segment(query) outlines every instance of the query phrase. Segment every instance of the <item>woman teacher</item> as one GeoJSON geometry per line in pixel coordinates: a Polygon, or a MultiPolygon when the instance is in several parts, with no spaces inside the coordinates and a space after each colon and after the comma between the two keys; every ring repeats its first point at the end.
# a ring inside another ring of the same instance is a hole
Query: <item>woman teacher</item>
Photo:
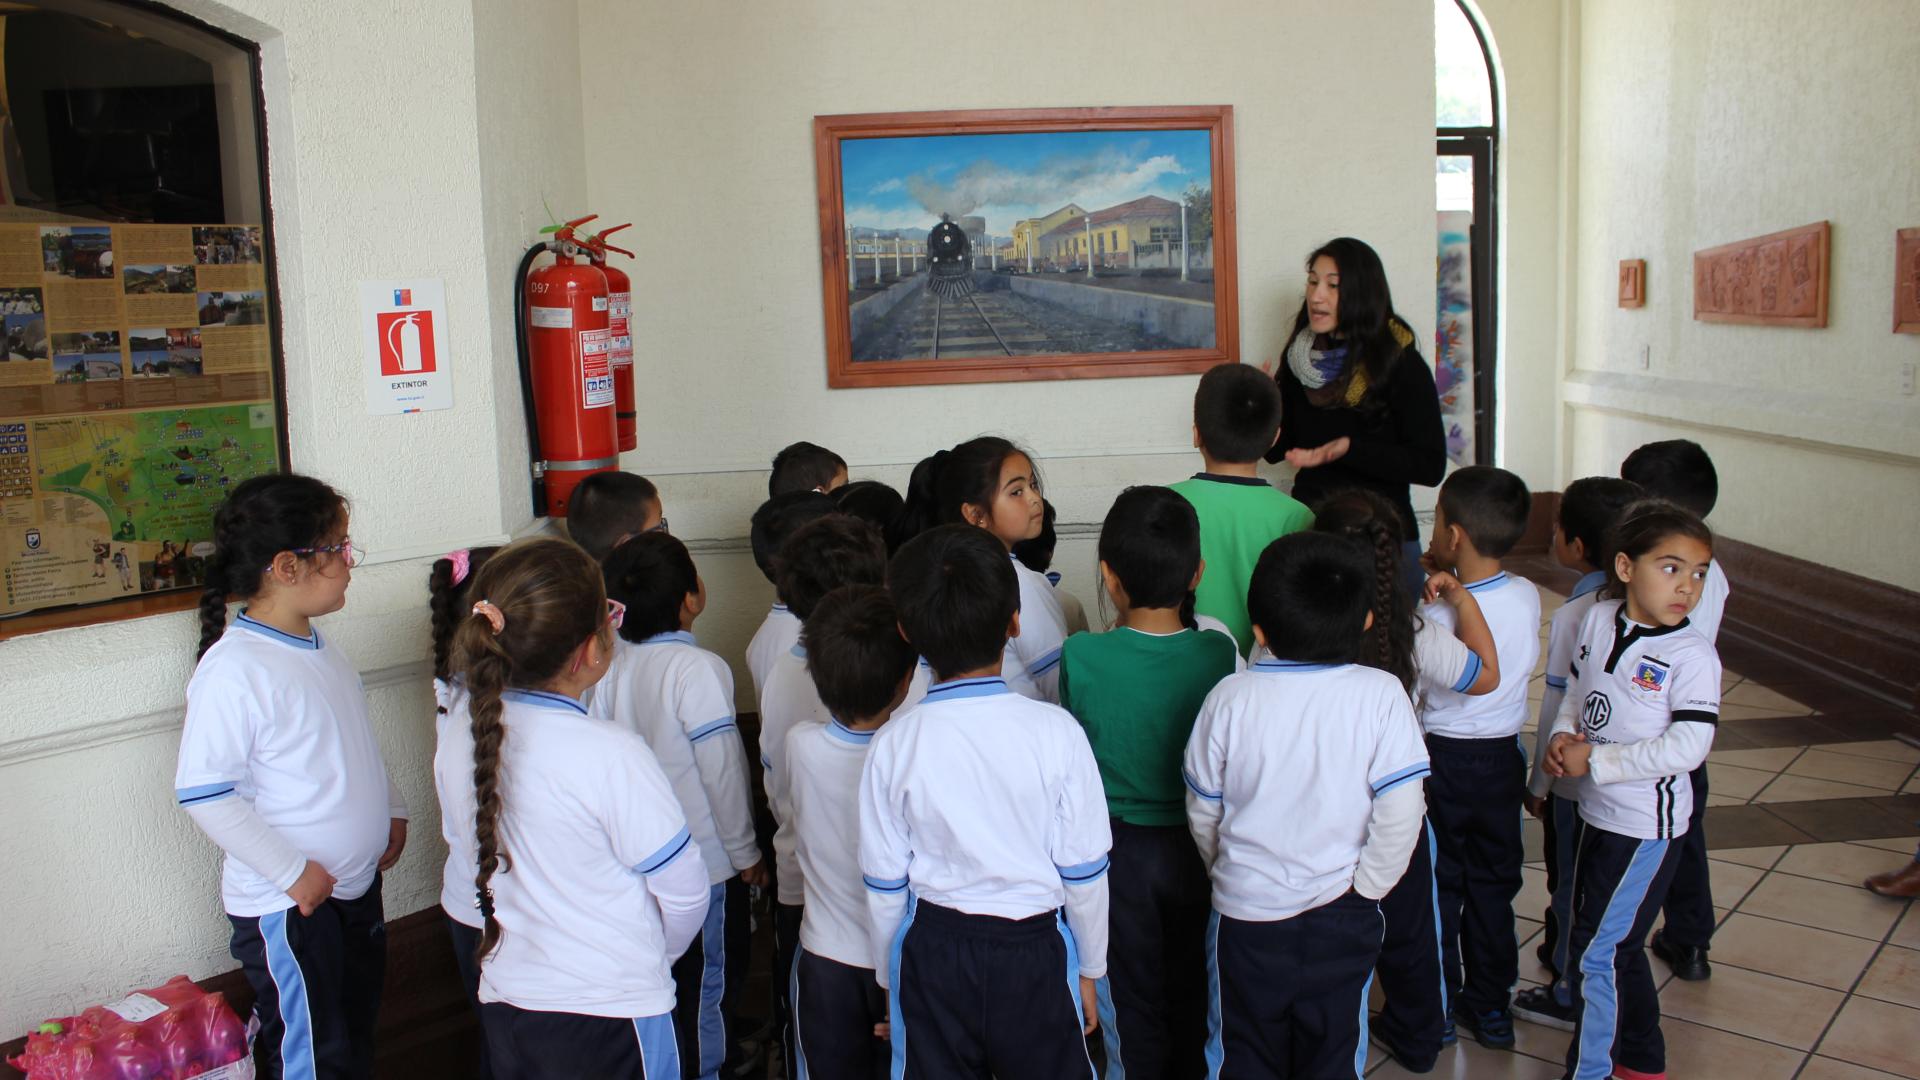
{"type": "Polygon", "coordinates": [[[1282,425],[1279,439],[1266,457],[1270,463],[1284,459],[1298,470],[1292,495],[1310,506],[1335,491],[1359,487],[1380,493],[1398,508],[1408,580],[1419,580],[1418,557],[1423,549],[1409,493],[1410,485],[1435,486],[1443,480],[1446,464],[1444,433],[1434,379],[1416,345],[1413,330],[1394,311],[1384,270],[1376,251],[1360,240],[1341,236],[1316,249],[1307,261],[1307,288],[1276,377],[1283,395],[1282,425]]]}

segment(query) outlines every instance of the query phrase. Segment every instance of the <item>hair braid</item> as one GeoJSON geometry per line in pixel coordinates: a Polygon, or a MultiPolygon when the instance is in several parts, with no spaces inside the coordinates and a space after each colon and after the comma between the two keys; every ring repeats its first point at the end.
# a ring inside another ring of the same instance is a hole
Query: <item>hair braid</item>
{"type": "Polygon", "coordinates": [[[1398,512],[1376,493],[1357,489],[1338,492],[1324,501],[1316,517],[1315,529],[1348,538],[1367,547],[1374,566],[1375,582],[1368,604],[1374,621],[1363,642],[1361,663],[1393,674],[1411,694],[1417,678],[1414,651],[1414,618],[1412,598],[1400,584],[1401,539],[1398,512]]]}
{"type": "MultiPolygon", "coordinates": [[[[196,656],[196,663],[224,633],[227,622],[227,608],[226,591],[218,585],[211,585],[203,592],[199,605],[200,629],[200,639],[196,656]]],[[[207,568],[207,574],[210,581],[218,581],[222,575],[222,568],[217,567],[214,560],[210,558],[207,568]]]]}
{"type": "Polygon", "coordinates": [[[453,564],[451,559],[443,557],[432,564],[429,575],[430,632],[432,644],[434,677],[443,681],[449,678],[453,634],[458,622],[454,601],[453,564]]]}

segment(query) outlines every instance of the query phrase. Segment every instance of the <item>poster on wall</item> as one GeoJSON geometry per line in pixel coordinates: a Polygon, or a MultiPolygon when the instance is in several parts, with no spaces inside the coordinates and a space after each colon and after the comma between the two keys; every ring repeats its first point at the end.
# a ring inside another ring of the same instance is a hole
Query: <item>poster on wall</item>
{"type": "Polygon", "coordinates": [[[1449,458],[1455,465],[1471,465],[1475,462],[1473,301],[1470,233],[1472,222],[1472,211],[1438,211],[1437,306],[1435,354],[1435,378],[1449,458]]]}
{"type": "Polygon", "coordinates": [[[261,225],[0,224],[0,499],[0,618],[51,607],[113,600],[197,585],[203,581],[213,511],[235,483],[281,467],[261,225]]]}
{"type": "Polygon", "coordinates": [[[439,279],[406,279],[359,282],[367,408],[372,415],[412,414],[452,407],[451,379],[447,367],[445,284],[439,279]]]}

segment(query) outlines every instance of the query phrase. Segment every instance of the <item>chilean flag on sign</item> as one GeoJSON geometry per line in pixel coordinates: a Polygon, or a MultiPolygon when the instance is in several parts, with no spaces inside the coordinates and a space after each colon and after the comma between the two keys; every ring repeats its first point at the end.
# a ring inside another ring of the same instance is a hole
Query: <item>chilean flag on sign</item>
{"type": "Polygon", "coordinates": [[[394,289],[394,304],[397,306],[410,306],[412,303],[410,289],[394,289]]]}

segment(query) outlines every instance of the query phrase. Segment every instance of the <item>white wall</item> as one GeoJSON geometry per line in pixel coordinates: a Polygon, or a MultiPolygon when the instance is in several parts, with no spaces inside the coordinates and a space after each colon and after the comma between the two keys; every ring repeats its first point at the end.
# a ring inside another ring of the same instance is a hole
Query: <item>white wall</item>
{"type": "MultiPolygon", "coordinates": [[[[714,597],[742,610],[703,618],[702,641],[737,658],[768,594],[744,555],[715,566],[722,550],[737,549],[775,450],[798,438],[825,443],[847,457],[854,473],[900,484],[914,459],[982,432],[1001,432],[1035,449],[1065,524],[1096,525],[1122,485],[1177,480],[1198,469],[1190,438],[1192,377],[854,390],[826,389],[811,118],[818,114],[968,108],[1227,103],[1234,105],[1243,359],[1254,362],[1276,355],[1299,300],[1305,254],[1332,235],[1359,235],[1379,249],[1406,314],[1431,352],[1434,258],[1432,9],[1429,0],[1379,0],[1353,5],[1243,0],[1178,11],[1136,0],[1089,6],[1057,0],[982,0],[955,22],[945,8],[877,2],[739,6],[584,0],[580,21],[590,203],[613,220],[636,220],[635,331],[641,445],[624,463],[661,483],[675,533],[722,543],[695,547],[714,597]],[[1073,55],[1068,42],[1078,30],[1116,51],[1106,62],[1073,55]]],[[[1091,544],[1075,541],[1058,554],[1069,583],[1091,586],[1091,544]]]]}
{"type": "Polygon", "coordinates": [[[1563,389],[1568,414],[1567,477],[1613,472],[1632,447],[1654,438],[1693,437],[1712,453],[1721,477],[1721,499],[1712,521],[1731,537],[1901,586],[1920,590],[1912,538],[1920,532],[1920,405],[1899,393],[1900,365],[1920,362],[1920,337],[1890,334],[1894,230],[1920,224],[1920,176],[1913,167],[1920,142],[1920,72],[1910,48],[1920,37],[1920,7],[1903,0],[1862,0],[1837,7],[1784,0],[1612,0],[1580,7],[1577,299],[1573,330],[1576,366],[1563,389]],[[1816,330],[1709,324],[1691,319],[1691,256],[1694,251],[1824,219],[1833,222],[1830,325],[1816,330]],[[1614,304],[1617,263],[1629,257],[1648,260],[1648,303],[1642,310],[1621,310],[1614,304]]]}
{"type": "MultiPolygon", "coordinates": [[[[364,0],[315,5],[296,0],[184,0],[177,7],[262,44],[293,466],[336,483],[353,501],[352,531],[374,560],[356,573],[346,610],[320,624],[366,674],[373,721],[390,765],[415,811],[409,853],[386,881],[390,917],[432,905],[442,858],[430,772],[432,701],[426,677],[425,580],[429,556],[469,543],[498,540],[530,518],[518,475],[502,471],[497,446],[519,458],[518,388],[512,382],[508,290],[519,246],[543,221],[542,194],[558,209],[582,202],[576,9],[569,3],[516,4],[501,0],[421,0],[398,19],[390,5],[364,0]],[[455,388],[453,410],[412,416],[367,416],[361,387],[357,279],[414,276],[445,279],[455,388]]],[[[31,1024],[180,972],[197,977],[232,968],[217,891],[218,855],[174,804],[171,784],[183,693],[198,632],[194,614],[182,613],[0,642],[7,708],[0,711],[0,821],[6,822],[6,875],[0,875],[0,909],[15,932],[0,940],[0,1033],[21,1033],[31,1024]]]]}

